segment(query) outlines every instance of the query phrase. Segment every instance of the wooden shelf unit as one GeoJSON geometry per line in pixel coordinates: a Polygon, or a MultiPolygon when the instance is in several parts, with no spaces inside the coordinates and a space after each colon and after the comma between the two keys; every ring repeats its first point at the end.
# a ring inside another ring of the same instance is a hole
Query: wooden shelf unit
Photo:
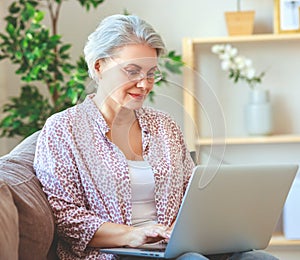
{"type": "MultiPolygon", "coordinates": [[[[206,138],[196,140],[196,130],[191,123],[191,118],[196,125],[199,129],[196,102],[194,98],[195,89],[193,76],[193,72],[196,68],[195,46],[203,44],[207,44],[249,42],[270,42],[300,40],[300,34],[260,34],[245,36],[215,37],[217,38],[184,38],[182,42],[182,50],[183,60],[188,68],[183,71],[183,82],[184,86],[183,95],[183,101],[185,112],[190,118],[186,117],[184,119],[184,132],[189,134],[184,136],[189,149],[195,150],[197,145],[204,145],[213,144],[212,139],[206,138]]],[[[280,136],[272,135],[274,136],[262,137],[229,137],[225,139],[227,144],[251,144],[274,143],[291,143],[300,141],[300,135],[280,136]]],[[[218,144],[218,140],[214,140],[214,144],[218,144]]],[[[225,140],[221,140],[223,144],[225,140]]]]}
{"type": "MultiPolygon", "coordinates": [[[[226,144],[233,145],[270,144],[300,143],[300,135],[276,135],[264,136],[228,137],[224,139],[201,138],[197,139],[196,136],[196,131],[194,127],[191,123],[191,118],[197,127],[199,127],[198,123],[196,102],[193,95],[196,91],[195,90],[193,75],[192,71],[196,69],[195,46],[203,44],[231,43],[248,42],[263,42],[300,40],[300,34],[261,34],[246,36],[219,37],[215,38],[184,38],[182,43],[183,45],[183,59],[188,69],[184,70],[183,76],[184,76],[183,82],[184,86],[183,95],[183,101],[185,112],[190,118],[184,117],[184,132],[189,134],[185,134],[185,139],[189,149],[196,150],[198,146],[213,145],[222,145],[226,144]]],[[[269,247],[274,248],[296,248],[297,251],[300,250],[300,240],[287,240],[283,234],[274,234],[270,242],[269,247]]]]}

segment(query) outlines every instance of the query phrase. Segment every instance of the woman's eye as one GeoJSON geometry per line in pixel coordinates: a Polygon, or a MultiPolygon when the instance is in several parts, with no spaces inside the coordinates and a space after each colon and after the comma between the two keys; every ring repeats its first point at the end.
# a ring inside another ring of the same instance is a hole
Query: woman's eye
{"type": "Polygon", "coordinates": [[[135,76],[140,74],[140,71],[134,70],[127,70],[127,73],[131,76],[135,76]]]}
{"type": "Polygon", "coordinates": [[[147,76],[149,78],[154,78],[155,77],[155,73],[151,72],[153,73],[148,73],[147,76]]]}

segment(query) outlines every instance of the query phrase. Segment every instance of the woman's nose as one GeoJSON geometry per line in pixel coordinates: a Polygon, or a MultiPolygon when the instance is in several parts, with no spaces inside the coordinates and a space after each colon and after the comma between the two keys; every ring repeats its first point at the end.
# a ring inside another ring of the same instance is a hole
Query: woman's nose
{"type": "Polygon", "coordinates": [[[137,82],[136,86],[139,88],[146,88],[148,86],[148,82],[146,77],[144,77],[144,78],[137,82]]]}

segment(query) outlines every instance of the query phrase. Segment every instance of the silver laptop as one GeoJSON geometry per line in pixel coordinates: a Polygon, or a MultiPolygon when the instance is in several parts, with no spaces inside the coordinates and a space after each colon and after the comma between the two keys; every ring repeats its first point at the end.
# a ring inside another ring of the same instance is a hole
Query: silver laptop
{"type": "Polygon", "coordinates": [[[263,249],[267,247],[279,218],[288,193],[298,169],[298,165],[274,165],[222,165],[218,167],[196,166],[194,170],[180,209],[169,241],[165,248],[111,248],[101,249],[101,252],[123,255],[128,255],[161,258],[174,258],[186,252],[197,252],[205,255],[245,251],[255,249],[263,249]]]}

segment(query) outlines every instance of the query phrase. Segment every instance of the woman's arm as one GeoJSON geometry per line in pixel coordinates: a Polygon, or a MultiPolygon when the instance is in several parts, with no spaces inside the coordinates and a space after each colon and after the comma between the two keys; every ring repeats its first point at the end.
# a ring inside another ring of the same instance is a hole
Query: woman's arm
{"type": "Polygon", "coordinates": [[[151,225],[144,227],[134,227],[121,224],[106,222],[99,228],[90,242],[88,246],[93,247],[121,247],[125,246],[132,247],[137,247],[147,243],[152,243],[157,242],[161,240],[168,239],[170,235],[170,233],[167,227],[159,224],[151,225]]]}

